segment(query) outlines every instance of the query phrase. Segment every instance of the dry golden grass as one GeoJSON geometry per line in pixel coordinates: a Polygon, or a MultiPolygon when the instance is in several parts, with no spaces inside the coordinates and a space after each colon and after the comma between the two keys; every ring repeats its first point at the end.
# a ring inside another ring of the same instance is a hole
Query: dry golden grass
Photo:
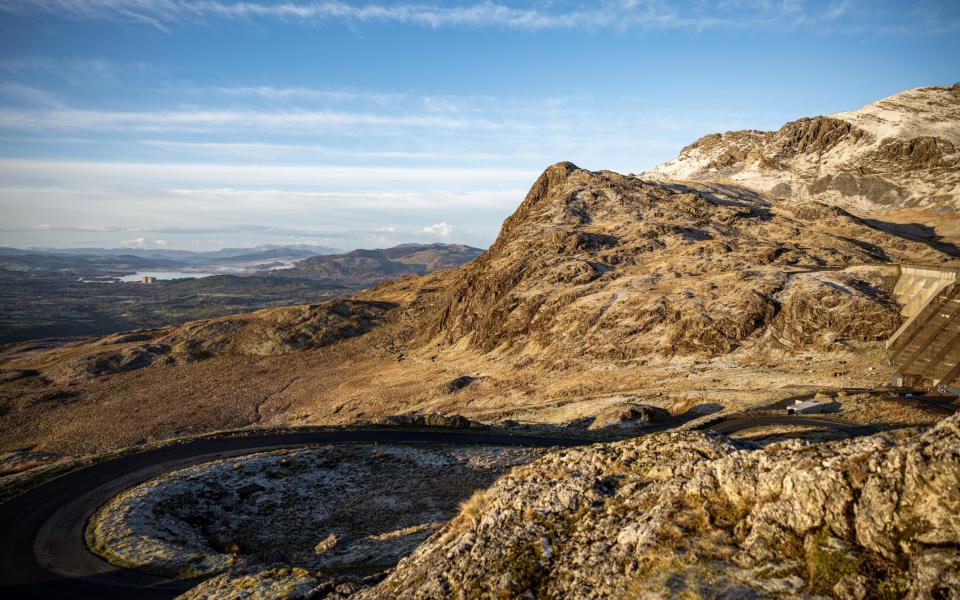
{"type": "Polygon", "coordinates": [[[461,532],[476,525],[483,514],[489,507],[490,503],[490,499],[484,488],[476,491],[466,500],[460,504],[460,511],[456,517],[452,520],[448,528],[448,533],[455,534],[461,532]]]}

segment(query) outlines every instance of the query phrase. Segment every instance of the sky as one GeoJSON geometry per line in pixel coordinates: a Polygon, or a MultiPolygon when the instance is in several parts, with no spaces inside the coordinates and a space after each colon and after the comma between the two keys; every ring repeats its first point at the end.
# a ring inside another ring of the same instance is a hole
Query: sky
{"type": "Polygon", "coordinates": [[[566,159],[586,168],[639,173],[676,155],[683,146],[708,133],[739,129],[775,129],[796,118],[853,109],[912,86],[949,85],[960,79],[960,1],[781,0],[559,0],[365,1],[0,0],[0,246],[175,248],[199,250],[267,244],[311,244],[343,249],[385,247],[404,242],[448,242],[487,247],[543,168],[566,159]]]}

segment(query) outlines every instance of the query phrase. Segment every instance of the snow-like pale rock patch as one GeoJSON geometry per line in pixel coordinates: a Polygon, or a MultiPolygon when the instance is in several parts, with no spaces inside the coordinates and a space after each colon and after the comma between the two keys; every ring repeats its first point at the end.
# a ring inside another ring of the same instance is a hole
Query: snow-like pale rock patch
{"type": "Polygon", "coordinates": [[[409,553],[456,513],[458,504],[479,488],[488,486],[503,471],[538,457],[541,451],[526,449],[415,446],[411,445],[340,445],[270,452],[213,462],[180,470],[133,488],[113,498],[93,517],[86,533],[90,548],[114,564],[175,577],[200,577],[230,570],[240,572],[271,565],[305,569],[315,575],[370,574],[389,567],[409,553]]]}

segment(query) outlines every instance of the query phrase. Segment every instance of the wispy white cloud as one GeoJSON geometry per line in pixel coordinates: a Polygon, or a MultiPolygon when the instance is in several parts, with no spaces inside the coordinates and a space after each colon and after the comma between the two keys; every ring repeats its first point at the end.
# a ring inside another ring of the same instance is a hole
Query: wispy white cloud
{"type": "Polygon", "coordinates": [[[303,87],[281,87],[261,85],[255,86],[219,87],[214,90],[227,96],[246,97],[256,97],[274,101],[299,101],[368,102],[383,106],[409,97],[403,94],[370,93],[347,90],[334,90],[303,87]]]}
{"type": "MultiPolygon", "coordinates": [[[[30,105],[0,107],[0,130],[14,147],[96,144],[98,154],[121,152],[145,162],[235,162],[242,163],[285,162],[289,164],[328,163],[432,163],[442,165],[484,163],[489,164],[542,166],[560,160],[582,161],[587,166],[634,170],[649,167],[670,157],[686,143],[706,133],[781,122],[783,118],[718,110],[654,109],[631,97],[607,97],[607,109],[602,111],[581,98],[547,98],[404,95],[396,104],[377,106],[346,100],[338,106],[312,106],[313,102],[267,102],[261,105],[216,106],[217,98],[204,97],[207,106],[186,106],[181,102],[169,108],[153,110],[120,110],[30,105]]],[[[327,90],[297,89],[296,94],[323,97],[327,90]]],[[[281,88],[250,88],[271,95],[287,95],[281,88]]],[[[366,98],[393,96],[371,92],[357,95],[366,98]]]]}
{"type": "Polygon", "coordinates": [[[442,238],[449,238],[453,231],[453,227],[445,222],[442,222],[423,227],[420,230],[421,233],[438,236],[442,238]]]}
{"type": "Polygon", "coordinates": [[[142,236],[135,239],[129,240],[122,240],[121,244],[126,247],[139,248],[143,248],[145,245],[146,239],[142,236]]]}
{"type": "MultiPolygon", "coordinates": [[[[186,154],[192,156],[229,158],[233,160],[245,160],[262,161],[270,159],[294,159],[298,161],[332,159],[364,160],[385,159],[408,161],[438,161],[452,158],[450,152],[436,151],[364,150],[313,144],[276,143],[260,142],[188,142],[165,140],[139,140],[138,144],[182,156],[186,154]]],[[[482,161],[517,160],[536,161],[540,159],[540,155],[533,153],[513,152],[506,158],[503,153],[487,152],[458,152],[455,157],[460,161],[482,161]]]]}
{"type": "MultiPolygon", "coordinates": [[[[439,3],[361,3],[338,1],[285,1],[273,2],[208,0],[193,2],[176,0],[0,0],[0,12],[11,14],[50,14],[78,19],[105,20],[145,24],[166,31],[177,25],[206,22],[214,19],[244,21],[264,19],[311,24],[333,22],[349,23],[394,22],[434,28],[463,26],[474,27],[496,27],[533,30],[552,29],[686,29],[703,30],[721,28],[794,27],[828,23],[851,15],[876,22],[869,4],[855,11],[851,0],[843,0],[826,3],[800,0],[730,0],[713,3],[657,0],[608,0],[582,4],[530,2],[526,5],[507,4],[490,0],[452,6],[439,3]]],[[[939,28],[952,24],[941,20],[939,28]]],[[[936,22],[926,19],[929,26],[937,26],[936,22]]]]}
{"type": "Polygon", "coordinates": [[[531,29],[593,25],[609,25],[613,16],[611,9],[619,3],[599,9],[552,13],[536,8],[516,8],[490,1],[451,7],[435,4],[411,4],[405,3],[383,4],[352,4],[337,1],[317,2],[226,2],[218,1],[188,2],[176,0],[89,0],[85,2],[70,0],[1,0],[0,11],[11,13],[48,13],[83,19],[112,20],[145,23],[164,30],[173,24],[213,18],[232,19],[248,19],[267,18],[291,21],[322,22],[330,21],[353,22],[398,22],[437,27],[455,25],[493,25],[531,29]]]}
{"type": "Polygon", "coordinates": [[[11,186],[18,185],[21,193],[42,192],[46,189],[27,182],[56,181],[80,194],[88,190],[95,193],[100,184],[121,185],[154,185],[158,182],[165,182],[168,189],[193,190],[222,189],[226,194],[233,190],[257,187],[268,189],[281,183],[286,187],[307,186],[313,189],[345,189],[362,190],[371,188],[404,191],[405,186],[415,187],[408,191],[452,190],[525,190],[539,173],[528,169],[417,167],[400,166],[284,165],[248,165],[197,163],[190,164],[73,161],[17,159],[0,159],[0,180],[5,184],[0,189],[10,191],[11,186]],[[224,182],[232,182],[233,188],[221,188],[224,182]]]}
{"type": "MultiPolygon", "coordinates": [[[[207,188],[190,189],[172,189],[168,192],[174,196],[201,203],[213,203],[241,208],[253,205],[274,206],[296,206],[316,208],[327,206],[348,207],[352,210],[361,209],[381,210],[385,209],[398,210],[414,209],[437,210],[454,205],[460,209],[481,208],[507,209],[515,205],[524,192],[520,189],[508,190],[483,190],[467,192],[440,190],[421,192],[400,192],[387,190],[367,192],[312,192],[275,189],[207,188]]],[[[419,230],[424,233],[448,235],[452,227],[442,222],[419,230]]]]}
{"type": "Polygon", "coordinates": [[[56,239],[59,245],[99,239],[99,244],[156,246],[159,239],[172,246],[220,243],[217,240],[261,242],[281,236],[318,240],[347,248],[398,243],[418,239],[449,239],[483,246],[494,238],[499,224],[518,204],[537,173],[494,169],[291,166],[247,166],[200,164],[83,163],[41,160],[0,160],[0,213],[4,214],[0,243],[30,245],[56,239]]]}
{"type": "Polygon", "coordinates": [[[14,81],[5,81],[0,83],[0,98],[4,98],[8,100],[12,100],[17,103],[24,103],[35,106],[44,106],[49,107],[62,108],[63,104],[52,95],[42,90],[14,81]]]}
{"type": "Polygon", "coordinates": [[[226,127],[285,129],[313,129],[367,126],[374,127],[412,127],[454,129],[476,128],[480,129],[505,128],[516,129],[524,124],[452,116],[351,112],[327,110],[317,111],[302,111],[298,110],[265,112],[261,111],[208,109],[159,111],[111,111],[74,109],[34,110],[1,109],[0,114],[0,128],[13,129],[115,129],[149,131],[206,131],[226,127]]]}
{"type": "MultiPolygon", "coordinates": [[[[12,76],[41,73],[55,76],[73,85],[94,85],[99,86],[120,84],[124,78],[133,75],[151,77],[154,81],[163,69],[158,66],[142,62],[129,62],[119,63],[115,61],[101,58],[53,58],[46,56],[11,56],[0,59],[0,72],[12,76]]],[[[0,15],[4,12],[3,0],[0,0],[0,15]]]]}

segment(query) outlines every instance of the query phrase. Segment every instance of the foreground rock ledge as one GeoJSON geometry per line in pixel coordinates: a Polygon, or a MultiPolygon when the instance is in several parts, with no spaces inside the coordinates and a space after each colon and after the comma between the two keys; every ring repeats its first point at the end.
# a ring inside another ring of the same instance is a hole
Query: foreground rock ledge
{"type": "Polygon", "coordinates": [[[460,515],[406,559],[378,586],[359,592],[361,598],[599,598],[716,597],[959,598],[960,582],[960,416],[953,416],[923,433],[897,442],[881,435],[814,446],[794,439],[755,450],[714,434],[668,432],[620,443],[554,452],[529,466],[519,467],[465,504],[460,515]]]}

